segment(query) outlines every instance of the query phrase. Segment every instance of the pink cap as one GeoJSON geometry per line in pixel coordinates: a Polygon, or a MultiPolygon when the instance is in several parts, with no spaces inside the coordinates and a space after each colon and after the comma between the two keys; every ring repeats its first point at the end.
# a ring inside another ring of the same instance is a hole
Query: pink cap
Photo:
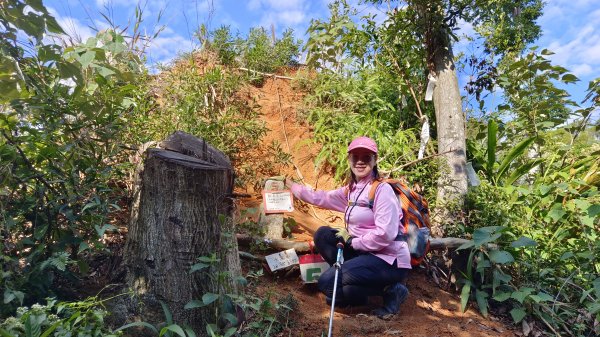
{"type": "Polygon", "coordinates": [[[351,151],[359,148],[363,148],[371,151],[377,154],[378,152],[377,143],[376,145],[375,141],[368,137],[363,136],[361,137],[356,138],[349,144],[347,152],[351,152],[351,151]]]}

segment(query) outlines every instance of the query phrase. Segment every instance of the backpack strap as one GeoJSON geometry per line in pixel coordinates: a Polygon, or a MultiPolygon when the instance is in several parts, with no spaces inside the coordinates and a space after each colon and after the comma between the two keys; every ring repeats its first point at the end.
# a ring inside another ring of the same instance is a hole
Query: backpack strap
{"type": "Polygon", "coordinates": [[[374,204],[374,200],[376,191],[378,187],[383,181],[384,180],[380,178],[373,181],[369,191],[368,197],[369,203],[369,208],[372,209],[374,204]]]}
{"type": "MultiPolygon", "coordinates": [[[[348,206],[352,206],[367,207],[372,210],[374,203],[374,198],[377,187],[384,181],[380,178],[381,179],[374,180],[371,185],[368,196],[368,203],[362,202],[355,202],[348,200],[348,206]]],[[[345,193],[347,200],[349,195],[349,190],[346,186],[345,191],[345,193]]]]}

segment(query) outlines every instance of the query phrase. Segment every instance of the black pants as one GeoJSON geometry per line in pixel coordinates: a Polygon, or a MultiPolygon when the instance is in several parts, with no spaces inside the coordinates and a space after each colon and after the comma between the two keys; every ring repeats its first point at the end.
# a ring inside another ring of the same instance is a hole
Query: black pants
{"type": "MultiPolygon", "coordinates": [[[[336,295],[336,303],[343,305],[361,305],[367,303],[367,296],[379,296],[383,294],[383,288],[388,285],[403,281],[410,269],[398,268],[394,262],[391,266],[385,261],[367,252],[356,251],[351,247],[345,247],[343,251],[344,262],[339,271],[336,295]]],[[[318,229],[314,236],[315,246],[326,261],[331,265],[335,264],[338,250],[336,246],[339,240],[335,235],[338,230],[324,225],[318,229]]],[[[334,265],[320,276],[318,283],[318,287],[328,298],[332,298],[336,270],[334,265]]]]}

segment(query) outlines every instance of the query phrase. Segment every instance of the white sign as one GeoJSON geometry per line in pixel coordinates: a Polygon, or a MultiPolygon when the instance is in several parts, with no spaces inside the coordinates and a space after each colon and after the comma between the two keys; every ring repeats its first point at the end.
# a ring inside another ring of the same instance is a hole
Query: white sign
{"type": "Polygon", "coordinates": [[[265,256],[265,258],[267,261],[269,268],[273,271],[287,267],[299,263],[299,260],[294,248],[292,248],[287,250],[277,253],[265,256]]]}
{"type": "Polygon", "coordinates": [[[294,210],[293,205],[293,199],[291,191],[286,190],[284,191],[263,191],[263,195],[264,207],[265,213],[276,213],[291,212],[294,210]]]}

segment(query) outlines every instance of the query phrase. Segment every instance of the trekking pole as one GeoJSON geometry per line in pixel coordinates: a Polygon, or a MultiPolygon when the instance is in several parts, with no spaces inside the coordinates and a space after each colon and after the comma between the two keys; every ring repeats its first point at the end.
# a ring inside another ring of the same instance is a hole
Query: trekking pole
{"type": "Polygon", "coordinates": [[[332,296],[330,316],[328,333],[328,337],[332,337],[332,331],[333,321],[334,309],[336,297],[337,286],[338,274],[341,267],[343,254],[343,250],[344,246],[342,242],[337,242],[337,249],[338,247],[336,262],[333,266],[336,268],[334,280],[333,296],[332,296]]]}

